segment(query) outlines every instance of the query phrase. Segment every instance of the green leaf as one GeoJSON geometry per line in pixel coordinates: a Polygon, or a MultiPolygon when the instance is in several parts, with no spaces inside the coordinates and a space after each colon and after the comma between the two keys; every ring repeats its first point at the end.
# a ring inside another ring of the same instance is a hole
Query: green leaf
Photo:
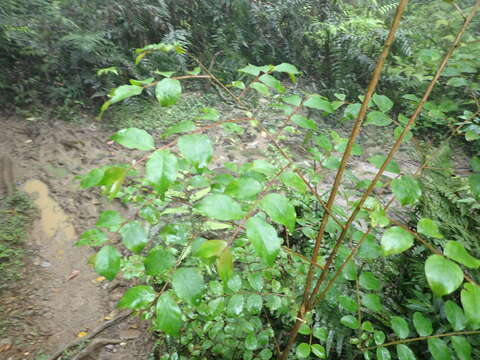
{"type": "Polygon", "coordinates": [[[169,270],[173,267],[175,263],[175,259],[173,255],[167,250],[162,248],[157,248],[152,250],[151,250],[144,260],[145,271],[147,275],[152,276],[157,276],[161,275],[169,270]]]}
{"type": "Polygon", "coordinates": [[[315,327],[313,330],[312,335],[316,338],[323,342],[327,341],[328,335],[328,330],[324,327],[315,327]]]}
{"type": "Polygon", "coordinates": [[[200,246],[200,248],[196,251],[195,255],[202,259],[205,263],[211,263],[216,258],[220,256],[227,245],[227,242],[222,240],[208,240],[203,242],[200,246]]]}
{"type": "Polygon", "coordinates": [[[97,227],[104,228],[111,232],[113,232],[118,231],[118,230],[125,220],[120,214],[119,212],[112,210],[106,210],[101,213],[98,220],[96,224],[97,227]]]}
{"type": "Polygon", "coordinates": [[[391,187],[395,198],[399,201],[402,206],[409,205],[413,205],[421,198],[422,192],[420,187],[415,179],[409,176],[404,176],[397,179],[393,179],[391,187]]]}
{"type": "Polygon", "coordinates": [[[297,191],[298,193],[303,194],[307,191],[307,186],[304,181],[300,178],[300,176],[293,172],[284,172],[280,177],[281,180],[284,185],[289,187],[297,191]]]}
{"type": "Polygon", "coordinates": [[[380,298],[378,295],[374,294],[364,294],[362,298],[362,304],[368,309],[374,312],[381,312],[383,309],[380,298]]]}
{"type": "Polygon", "coordinates": [[[115,278],[120,269],[120,263],[121,255],[119,251],[113,246],[107,245],[102,248],[95,256],[95,263],[94,267],[96,272],[100,275],[111,281],[115,278]]]}
{"type": "Polygon", "coordinates": [[[452,344],[455,351],[459,360],[472,360],[472,347],[470,343],[467,339],[466,337],[460,336],[452,336],[451,339],[452,344]]]}
{"type": "Polygon", "coordinates": [[[354,103],[346,106],[344,112],[344,118],[347,118],[344,120],[356,119],[356,118],[358,115],[362,104],[358,103],[354,103]]]}
{"type": "Polygon", "coordinates": [[[396,226],[390,228],[385,231],[381,239],[381,246],[383,250],[384,255],[386,256],[398,254],[410,248],[413,244],[414,236],[407,231],[400,227],[396,226]]]}
{"type": "Polygon", "coordinates": [[[386,347],[377,347],[376,352],[377,360],[391,360],[391,355],[389,351],[386,347]]]}
{"type": "Polygon", "coordinates": [[[219,194],[211,194],[201,200],[195,206],[196,209],[206,216],[212,218],[225,221],[232,220],[239,220],[245,215],[241,208],[239,204],[227,195],[219,194]]]}
{"type": "Polygon", "coordinates": [[[315,121],[304,116],[298,114],[294,114],[291,118],[292,121],[299,126],[303,128],[311,130],[315,130],[317,129],[317,125],[315,121]]]}
{"type": "Polygon", "coordinates": [[[469,177],[469,181],[470,187],[472,192],[475,196],[480,197],[480,174],[474,174],[469,177]]]}
{"type": "Polygon", "coordinates": [[[397,336],[401,339],[403,339],[407,338],[410,332],[409,327],[407,322],[404,318],[397,316],[392,316],[391,319],[391,327],[394,331],[397,336]]]}
{"type": "Polygon", "coordinates": [[[247,309],[249,312],[256,313],[260,313],[263,305],[263,299],[261,295],[256,294],[252,294],[248,296],[247,301],[247,309]]]}
{"type": "Polygon", "coordinates": [[[256,159],[253,163],[252,171],[254,171],[262,174],[266,176],[270,176],[274,174],[276,170],[276,169],[273,165],[266,161],[261,159],[256,159]]]}
{"type": "Polygon", "coordinates": [[[174,134],[193,131],[197,128],[193,121],[189,120],[185,120],[185,121],[180,122],[169,127],[166,130],[162,135],[163,138],[167,138],[172,135],[174,134]]]}
{"type": "Polygon", "coordinates": [[[338,169],[340,165],[341,161],[340,158],[333,156],[331,156],[327,158],[322,162],[322,166],[327,169],[331,170],[338,169]]]}
{"type": "Polygon", "coordinates": [[[177,79],[165,78],[157,83],[155,90],[155,95],[160,105],[165,107],[173,105],[178,101],[182,92],[182,88],[180,83],[177,79]]]}
{"type": "Polygon", "coordinates": [[[243,312],[244,304],[245,300],[243,295],[239,294],[234,294],[230,299],[228,303],[227,312],[232,315],[239,315],[243,312]]]}
{"type": "Polygon", "coordinates": [[[75,246],[100,246],[102,245],[109,240],[108,236],[100,230],[98,229],[91,229],[87,230],[81,234],[79,239],[75,244],[75,246]]]}
{"type": "Polygon", "coordinates": [[[433,333],[433,329],[432,322],[420,312],[415,312],[413,315],[413,323],[415,328],[417,332],[420,336],[429,336],[433,333]]]}
{"type": "Polygon", "coordinates": [[[143,87],[134,85],[122,85],[114,89],[109,101],[111,104],[119,102],[127,98],[141,94],[143,90],[143,87]]]}
{"type": "MultiPolygon", "coordinates": [[[[405,128],[401,126],[397,126],[394,130],[394,136],[396,140],[399,139],[399,138],[402,133],[404,129],[405,128]]],[[[411,140],[413,136],[413,134],[411,130],[408,130],[405,135],[402,142],[405,143],[411,140]]]]}
{"type": "Polygon", "coordinates": [[[264,96],[268,97],[270,94],[269,90],[267,86],[259,82],[254,82],[249,85],[249,86],[254,89],[260,94],[264,96]]]}
{"type": "Polygon", "coordinates": [[[379,290],[381,286],[380,282],[375,276],[372,272],[362,272],[359,278],[359,282],[360,286],[368,290],[379,290]]]}
{"type": "MultiPolygon", "coordinates": [[[[369,260],[379,258],[382,254],[382,250],[381,246],[377,243],[377,241],[374,236],[367,236],[366,238],[360,247],[360,249],[358,255],[361,259],[369,260]]],[[[363,234],[359,232],[358,234],[363,235],[363,234]]]]}
{"type": "Polygon", "coordinates": [[[263,74],[265,75],[260,76],[259,80],[266,85],[276,90],[280,93],[286,92],[285,91],[285,89],[279,80],[272,76],[268,74],[263,74]]]}
{"type": "Polygon", "coordinates": [[[147,151],[155,149],[153,137],[144,130],[136,128],[126,128],[128,129],[123,129],[117,132],[111,136],[111,140],[112,140],[129,149],[134,149],[147,151]]]}
{"type": "Polygon", "coordinates": [[[82,189],[93,187],[99,185],[99,184],[103,178],[105,173],[105,169],[93,169],[82,177],[80,184],[81,188],[84,188],[82,189]]]}
{"type": "Polygon", "coordinates": [[[296,350],[296,354],[298,358],[308,358],[311,352],[311,348],[309,344],[307,343],[301,343],[297,346],[296,350]]]}
{"type": "Polygon", "coordinates": [[[480,287],[476,285],[469,283],[465,283],[463,290],[461,292],[461,301],[465,314],[467,321],[468,319],[469,327],[475,330],[480,328],[480,287]]]}
{"type": "Polygon", "coordinates": [[[384,344],[386,336],[385,335],[382,331],[374,331],[374,340],[376,345],[384,344]]]}
{"type": "Polygon", "coordinates": [[[449,349],[447,345],[442,339],[438,338],[429,338],[427,342],[428,344],[428,348],[433,358],[433,360],[450,360],[452,359],[450,350],[449,349]]]}
{"type": "Polygon", "coordinates": [[[284,72],[290,74],[296,75],[300,74],[300,72],[295,66],[288,63],[282,63],[280,64],[275,66],[273,70],[277,72],[284,72]]]}
{"type": "Polygon", "coordinates": [[[329,114],[334,112],[334,110],[331,104],[328,100],[321,96],[316,94],[311,96],[304,102],[304,106],[315,109],[323,111],[329,114]]]}
{"type": "Polygon", "coordinates": [[[183,322],[182,319],[181,310],[173,299],[168,293],[163,293],[159,298],[156,305],[156,317],[153,323],[155,330],[164,332],[169,335],[174,336],[179,336],[179,332],[183,322]]]}
{"type": "Polygon", "coordinates": [[[277,232],[271,225],[267,223],[259,216],[256,216],[249,219],[246,224],[247,236],[252,243],[258,256],[268,265],[272,266],[280,250],[282,240],[277,236],[277,232]]]}
{"type": "Polygon", "coordinates": [[[179,138],[178,142],[178,146],[180,151],[185,158],[200,168],[205,168],[211,159],[213,154],[213,147],[211,142],[209,138],[205,135],[195,134],[190,135],[184,135],[179,138]]]}
{"type": "Polygon", "coordinates": [[[221,254],[218,259],[217,262],[217,271],[220,277],[225,284],[233,275],[233,257],[231,252],[230,249],[225,249],[221,254]]]}
{"type": "Polygon", "coordinates": [[[432,220],[428,218],[422,218],[418,221],[417,226],[417,232],[428,236],[440,239],[444,238],[442,237],[444,236],[440,233],[438,225],[432,220]]]}
{"type": "Polygon", "coordinates": [[[471,160],[471,166],[474,172],[480,172],[480,157],[474,156],[471,160]]]}
{"type": "Polygon", "coordinates": [[[108,168],[105,172],[103,177],[99,185],[103,185],[105,186],[103,194],[107,196],[110,200],[114,198],[121,189],[126,176],[128,170],[123,167],[112,166],[108,168]]]}
{"type": "Polygon", "coordinates": [[[175,181],[177,177],[177,157],[167,150],[156,150],[150,157],[146,164],[145,171],[145,178],[148,182],[159,194],[163,195],[175,181]]]}
{"type": "Polygon", "coordinates": [[[252,198],[262,191],[263,186],[260,182],[251,177],[241,177],[229,183],[225,189],[224,193],[233,197],[240,200],[246,200],[252,198]]]}
{"type": "Polygon", "coordinates": [[[398,344],[397,346],[396,344],[396,349],[398,357],[398,360],[416,360],[416,358],[413,352],[407,345],[403,344],[398,344]]]}
{"type": "Polygon", "coordinates": [[[344,315],[340,320],[341,324],[352,329],[357,329],[361,326],[360,325],[358,321],[354,316],[350,315],[344,315]]]}
{"type": "Polygon", "coordinates": [[[298,106],[301,104],[302,100],[302,99],[299,95],[293,94],[294,95],[286,96],[285,96],[280,99],[286,103],[294,106],[298,106]]]}
{"type": "Polygon", "coordinates": [[[236,275],[230,279],[227,283],[228,288],[234,292],[239,292],[242,287],[242,280],[240,276],[238,275],[236,275]]]}
{"type": "Polygon", "coordinates": [[[258,346],[257,336],[255,334],[251,333],[245,338],[245,348],[248,350],[256,350],[258,346]]]}
{"type": "MultiPolygon", "coordinates": [[[[376,168],[380,169],[386,159],[386,156],[378,154],[368,158],[368,162],[375,166],[376,168]]],[[[397,163],[393,160],[387,166],[385,170],[396,174],[400,174],[400,168],[397,163]]]]}
{"type": "Polygon", "coordinates": [[[172,286],[175,292],[181,299],[186,301],[192,305],[197,305],[203,292],[205,287],[203,277],[196,269],[192,268],[181,268],[176,270],[173,276],[172,281],[172,286]]]}
{"type": "Polygon", "coordinates": [[[322,134],[313,137],[313,139],[316,145],[317,145],[324,150],[328,152],[332,151],[333,149],[333,147],[329,139],[326,135],[322,134]]]}
{"type": "Polygon", "coordinates": [[[455,263],[437,254],[429,256],[425,263],[425,272],[429,286],[435,295],[442,296],[452,293],[462,284],[464,276],[460,267],[455,263]]]}
{"type": "Polygon", "coordinates": [[[121,228],[119,232],[122,238],[122,243],[130,250],[135,253],[140,253],[148,242],[148,238],[145,229],[139,221],[134,221],[126,224],[121,228]]]}
{"type": "Polygon", "coordinates": [[[125,309],[126,308],[134,310],[134,311],[146,309],[152,304],[156,297],[156,294],[154,290],[151,286],[139,285],[128,289],[120,300],[117,306],[121,309],[125,309]]]}
{"type": "Polygon", "coordinates": [[[480,267],[480,260],[470,255],[464,247],[463,245],[456,241],[448,241],[445,246],[444,252],[445,256],[446,256],[454,260],[467,267],[472,269],[476,269],[480,267]]]}
{"type": "Polygon", "coordinates": [[[311,330],[310,326],[306,323],[302,323],[302,324],[299,329],[299,334],[305,335],[309,335],[311,334],[311,330]]]}
{"type": "Polygon", "coordinates": [[[390,110],[393,106],[393,103],[387,96],[374,94],[372,99],[374,103],[382,112],[386,112],[390,110]]]}
{"type": "Polygon", "coordinates": [[[312,344],[311,347],[311,349],[314,355],[321,359],[325,359],[327,355],[326,352],[325,348],[322,345],[318,344],[312,344]]]}
{"type": "Polygon", "coordinates": [[[260,208],[266,212],[272,220],[287,227],[290,232],[294,231],[296,219],[296,214],[295,209],[288,199],[282,195],[275,193],[270,193],[263,198],[260,203],[260,208]]]}
{"type": "Polygon", "coordinates": [[[444,308],[446,316],[448,321],[452,326],[455,331],[460,331],[466,328],[467,323],[467,319],[464,313],[463,309],[454,302],[449,299],[445,304],[444,308]]]}
{"type": "Polygon", "coordinates": [[[365,123],[366,125],[385,126],[386,126],[392,123],[392,119],[387,115],[382,112],[377,111],[373,111],[368,113],[367,117],[367,121],[365,123]]]}
{"type": "Polygon", "coordinates": [[[238,70],[240,72],[246,73],[254,76],[258,76],[262,70],[262,68],[260,67],[249,64],[245,67],[238,70]]]}
{"type": "Polygon", "coordinates": [[[247,279],[251,287],[255,290],[260,291],[263,289],[264,285],[264,280],[263,273],[261,272],[254,272],[256,273],[249,274],[247,279]]]}
{"type": "Polygon", "coordinates": [[[340,295],[337,299],[338,300],[338,304],[344,309],[352,313],[353,313],[357,312],[358,308],[357,303],[355,300],[348,296],[344,295],[340,295]]]}

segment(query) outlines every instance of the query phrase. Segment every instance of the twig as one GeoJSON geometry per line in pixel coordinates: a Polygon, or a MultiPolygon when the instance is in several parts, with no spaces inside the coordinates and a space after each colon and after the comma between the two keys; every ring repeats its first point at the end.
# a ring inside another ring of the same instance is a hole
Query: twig
{"type": "Polygon", "coordinates": [[[122,340],[116,339],[102,338],[98,338],[100,339],[95,339],[83,350],[70,360],[81,360],[89,356],[99,348],[110,344],[119,344],[123,341],[122,340]]]}

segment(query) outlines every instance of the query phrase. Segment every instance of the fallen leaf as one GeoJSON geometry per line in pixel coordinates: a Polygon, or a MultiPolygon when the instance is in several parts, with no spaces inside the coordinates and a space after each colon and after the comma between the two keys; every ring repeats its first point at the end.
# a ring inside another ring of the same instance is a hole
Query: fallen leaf
{"type": "Polygon", "coordinates": [[[85,336],[89,333],[82,331],[78,333],[77,336],[79,338],[85,337],[85,336]]]}
{"type": "Polygon", "coordinates": [[[12,344],[6,344],[0,347],[0,352],[4,352],[10,350],[12,348],[12,344]]]}
{"type": "Polygon", "coordinates": [[[106,278],[102,276],[98,277],[95,279],[95,282],[99,282],[97,283],[102,282],[105,280],[106,280],[106,278]]]}
{"type": "Polygon", "coordinates": [[[80,271],[79,270],[75,270],[67,277],[67,281],[69,281],[73,279],[79,275],[80,273],[80,271]]]}

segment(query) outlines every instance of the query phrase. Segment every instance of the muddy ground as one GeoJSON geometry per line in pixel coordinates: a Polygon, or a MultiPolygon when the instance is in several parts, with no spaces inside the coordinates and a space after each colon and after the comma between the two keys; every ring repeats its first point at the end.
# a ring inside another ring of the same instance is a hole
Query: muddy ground
{"type": "MultiPolygon", "coordinates": [[[[91,168],[114,162],[128,161],[130,155],[107,143],[110,133],[97,129],[96,124],[74,125],[63,122],[42,122],[41,125],[16,118],[3,119],[0,134],[0,154],[12,159],[15,187],[31,195],[38,209],[38,214],[26,246],[27,254],[21,280],[10,289],[3,292],[0,297],[0,316],[8,325],[8,334],[0,334],[0,360],[32,359],[44,360],[69,343],[89,334],[94,329],[116,317],[120,313],[114,307],[124,290],[121,286],[114,287],[96,274],[87,263],[92,250],[73,246],[78,234],[95,225],[98,213],[106,209],[114,209],[125,212],[123,208],[115,203],[104,202],[95,192],[80,190],[75,176],[86,172],[91,168]]],[[[134,318],[129,318],[95,336],[106,341],[82,359],[109,359],[116,360],[147,359],[153,342],[145,335],[145,324],[134,318]],[[109,339],[116,344],[107,344],[109,339]]],[[[66,356],[62,359],[74,359],[66,356]]]]}

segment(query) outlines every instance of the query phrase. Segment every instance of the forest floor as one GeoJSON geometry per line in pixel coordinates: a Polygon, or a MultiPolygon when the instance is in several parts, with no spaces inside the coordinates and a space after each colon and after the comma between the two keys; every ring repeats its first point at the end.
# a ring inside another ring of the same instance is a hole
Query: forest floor
{"type": "MultiPolygon", "coordinates": [[[[36,122],[5,116],[0,119],[2,126],[0,133],[0,155],[12,159],[15,187],[30,195],[37,207],[38,213],[25,246],[26,254],[20,280],[2,291],[0,298],[0,359],[11,360],[29,359],[34,360],[53,360],[52,355],[72,342],[88,336],[96,329],[121,315],[115,306],[125,289],[123,283],[116,282],[110,283],[97,275],[86,262],[93,253],[90,249],[73,246],[79,234],[94,226],[101,211],[112,209],[119,211],[126,217],[133,212],[116,201],[108,202],[101,197],[98,191],[87,190],[81,191],[76,176],[84,174],[93,168],[114,163],[128,163],[137,155],[135,151],[126,150],[108,140],[114,130],[107,130],[96,122],[86,120],[79,124],[56,120],[36,122]]],[[[148,359],[155,341],[144,334],[148,331],[146,324],[132,316],[113,325],[96,336],[85,352],[86,356],[65,353],[60,359],[67,360],[110,359],[115,360],[148,359]]],[[[217,142],[213,167],[217,166],[223,161],[249,161],[257,156],[269,144],[264,135],[248,133],[235,140],[234,136],[222,140],[219,134],[212,133],[217,142]]],[[[377,171],[365,159],[375,153],[385,153],[388,140],[381,129],[361,136],[361,143],[368,151],[348,167],[356,177],[368,179],[377,171]]],[[[413,173],[419,164],[414,148],[404,146],[396,159],[404,173],[413,173]]],[[[339,197],[340,206],[352,201],[347,194],[345,198],[339,197]]],[[[327,191],[331,178],[326,177],[321,187],[327,191]]],[[[347,135],[348,129],[343,129],[343,136],[347,135]]],[[[194,112],[187,109],[189,117],[194,112]]],[[[8,169],[0,169],[0,175],[8,169]]],[[[126,126],[136,126],[134,122],[126,126]]],[[[144,124],[136,125],[145,128],[144,124]]]]}

